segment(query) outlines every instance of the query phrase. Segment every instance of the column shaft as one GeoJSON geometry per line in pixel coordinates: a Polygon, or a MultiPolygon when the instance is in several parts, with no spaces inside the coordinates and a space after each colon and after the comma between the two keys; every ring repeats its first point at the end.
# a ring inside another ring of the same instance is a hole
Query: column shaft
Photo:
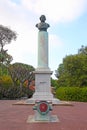
{"type": "Polygon", "coordinates": [[[48,32],[44,31],[39,31],[38,34],[38,68],[45,68],[43,69],[48,68],[48,32]]]}

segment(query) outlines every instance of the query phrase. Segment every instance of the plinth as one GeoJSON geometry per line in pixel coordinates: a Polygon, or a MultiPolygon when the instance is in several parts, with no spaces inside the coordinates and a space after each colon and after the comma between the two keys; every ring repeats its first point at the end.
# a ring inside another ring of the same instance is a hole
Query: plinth
{"type": "Polygon", "coordinates": [[[50,75],[53,73],[50,71],[35,71],[35,88],[36,86],[35,90],[36,90],[33,96],[34,99],[39,100],[50,100],[54,97],[53,96],[51,92],[51,89],[50,85],[51,87],[50,80],[50,75]]]}

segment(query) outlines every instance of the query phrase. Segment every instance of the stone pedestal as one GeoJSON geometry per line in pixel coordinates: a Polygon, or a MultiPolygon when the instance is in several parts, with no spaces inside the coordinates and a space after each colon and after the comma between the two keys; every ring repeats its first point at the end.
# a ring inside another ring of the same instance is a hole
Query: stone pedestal
{"type": "Polygon", "coordinates": [[[53,96],[51,92],[50,76],[52,73],[51,71],[35,71],[35,94],[34,92],[33,98],[37,100],[52,100],[53,96]]]}

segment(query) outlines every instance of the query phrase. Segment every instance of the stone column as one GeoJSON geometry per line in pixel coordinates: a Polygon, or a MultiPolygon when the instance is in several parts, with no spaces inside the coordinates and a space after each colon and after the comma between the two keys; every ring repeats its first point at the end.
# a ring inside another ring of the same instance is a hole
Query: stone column
{"type": "Polygon", "coordinates": [[[48,32],[44,31],[39,31],[38,34],[38,68],[39,70],[44,69],[48,69],[48,32]]]}

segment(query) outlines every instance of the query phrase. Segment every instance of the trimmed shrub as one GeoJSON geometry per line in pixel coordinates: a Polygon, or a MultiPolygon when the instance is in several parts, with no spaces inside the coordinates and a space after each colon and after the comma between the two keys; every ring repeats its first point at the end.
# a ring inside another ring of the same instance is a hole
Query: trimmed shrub
{"type": "Polygon", "coordinates": [[[76,101],[87,102],[87,87],[82,88],[76,87],[61,87],[57,89],[56,93],[56,97],[60,99],[61,100],[74,101],[76,101]]]}
{"type": "Polygon", "coordinates": [[[60,87],[62,88],[58,88],[56,91],[56,97],[60,99],[61,100],[66,100],[66,96],[65,91],[66,93],[65,89],[66,91],[66,87],[60,87]]]}
{"type": "Polygon", "coordinates": [[[85,88],[81,88],[81,97],[84,97],[80,99],[82,102],[87,102],[87,87],[85,88]]]}

